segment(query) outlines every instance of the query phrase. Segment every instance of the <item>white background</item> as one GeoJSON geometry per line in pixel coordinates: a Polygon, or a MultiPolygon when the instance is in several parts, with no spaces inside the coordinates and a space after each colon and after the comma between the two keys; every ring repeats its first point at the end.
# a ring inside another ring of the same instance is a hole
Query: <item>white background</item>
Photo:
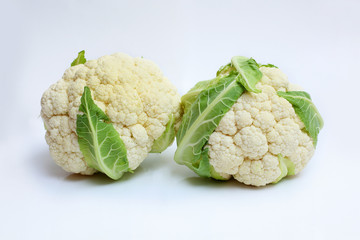
{"type": "Polygon", "coordinates": [[[238,1],[25,1],[1,1],[0,14],[0,89],[1,129],[0,140],[1,165],[0,180],[0,239],[133,239],[137,238],[158,239],[360,239],[360,125],[359,121],[360,57],[360,1],[238,1]],[[302,85],[311,95],[325,121],[325,126],[320,134],[316,154],[301,174],[278,184],[260,188],[248,187],[233,181],[223,183],[199,178],[184,166],[177,165],[173,160],[175,145],[160,155],[150,155],[134,174],[128,174],[118,181],[113,181],[100,174],[89,177],[68,174],[52,162],[44,137],[45,132],[40,116],[40,97],[49,85],[58,80],[79,51],[85,49],[88,60],[116,52],[124,52],[134,56],[143,56],[156,62],[183,95],[197,81],[212,78],[220,66],[228,62],[234,54],[252,57],[263,63],[272,63],[278,66],[288,75],[291,82],[302,85]]]}

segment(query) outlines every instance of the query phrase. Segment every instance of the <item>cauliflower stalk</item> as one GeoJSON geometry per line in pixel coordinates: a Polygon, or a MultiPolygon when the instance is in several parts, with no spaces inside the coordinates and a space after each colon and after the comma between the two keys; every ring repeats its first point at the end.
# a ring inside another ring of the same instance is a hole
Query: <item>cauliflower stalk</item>
{"type": "Polygon", "coordinates": [[[41,116],[45,124],[46,132],[45,138],[49,146],[50,152],[56,163],[69,172],[91,175],[97,171],[101,171],[113,179],[118,179],[126,172],[135,170],[150,152],[162,152],[174,141],[175,131],[179,126],[181,109],[180,104],[180,97],[176,89],[153,62],[142,58],[133,58],[125,54],[117,53],[94,60],[86,61],[82,50],[59,81],[46,90],[41,99],[41,116]]]}
{"type": "Polygon", "coordinates": [[[294,175],[300,172],[313,155],[316,146],[318,133],[323,126],[323,121],[318,111],[312,102],[309,94],[300,90],[297,86],[289,83],[286,76],[274,65],[260,65],[255,60],[244,57],[233,57],[230,63],[219,70],[215,79],[199,82],[182,98],[184,113],[183,119],[177,135],[177,150],[175,154],[175,161],[180,164],[184,164],[201,176],[214,178],[220,180],[226,180],[233,177],[240,182],[250,185],[261,186],[271,183],[276,183],[288,175],[294,175]]]}

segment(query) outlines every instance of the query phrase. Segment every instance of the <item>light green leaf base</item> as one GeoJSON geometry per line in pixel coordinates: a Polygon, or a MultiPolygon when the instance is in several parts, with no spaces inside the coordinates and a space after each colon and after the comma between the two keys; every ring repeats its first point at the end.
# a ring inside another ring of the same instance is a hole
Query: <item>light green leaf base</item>
{"type": "Polygon", "coordinates": [[[152,148],[150,152],[153,153],[160,153],[167,149],[173,142],[175,138],[175,130],[174,128],[175,118],[173,114],[171,114],[165,130],[161,136],[157,139],[154,142],[152,148]]]}
{"type": "Polygon", "coordinates": [[[287,158],[282,156],[282,154],[280,154],[278,155],[279,165],[281,172],[280,176],[273,182],[274,184],[279,182],[280,180],[289,175],[294,175],[295,173],[295,167],[294,163],[287,158]]]}

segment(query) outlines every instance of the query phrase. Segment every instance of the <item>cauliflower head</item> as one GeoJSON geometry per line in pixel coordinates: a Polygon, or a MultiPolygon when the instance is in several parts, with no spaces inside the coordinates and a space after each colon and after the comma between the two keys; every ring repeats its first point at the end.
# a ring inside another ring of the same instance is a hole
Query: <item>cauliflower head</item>
{"type": "Polygon", "coordinates": [[[90,89],[95,104],[107,115],[125,146],[129,170],[136,169],[152,149],[154,142],[162,136],[169,122],[174,123],[175,129],[179,125],[181,112],[180,97],[175,87],[162,73],[156,64],[149,60],[141,58],[134,58],[122,53],[116,53],[111,55],[103,56],[96,60],[90,60],[82,64],[73,66],[66,70],[62,78],[45,91],[41,99],[41,116],[44,122],[46,130],[45,138],[50,150],[51,155],[55,162],[65,170],[69,172],[90,175],[98,171],[87,164],[79,147],[76,123],[85,86],[90,89]]]}
{"type": "Polygon", "coordinates": [[[314,153],[316,142],[309,129],[315,127],[319,131],[323,124],[322,120],[315,107],[310,104],[310,96],[301,91],[300,87],[289,83],[286,75],[279,69],[272,65],[258,65],[255,60],[241,57],[237,60],[234,56],[231,64],[227,65],[219,70],[217,78],[197,84],[182,100],[185,110],[183,121],[177,136],[178,148],[174,159],[181,164],[185,164],[201,176],[224,180],[234,177],[238,181],[248,185],[261,186],[280,181],[284,176],[297,174],[303,169],[314,153]],[[303,97],[297,105],[291,97],[282,97],[284,93],[296,96],[297,100],[303,97]],[[304,113],[309,105],[313,111],[304,117],[304,113]],[[184,162],[184,158],[192,155],[193,162],[184,162]],[[320,122],[316,126],[314,121],[320,122]]]}

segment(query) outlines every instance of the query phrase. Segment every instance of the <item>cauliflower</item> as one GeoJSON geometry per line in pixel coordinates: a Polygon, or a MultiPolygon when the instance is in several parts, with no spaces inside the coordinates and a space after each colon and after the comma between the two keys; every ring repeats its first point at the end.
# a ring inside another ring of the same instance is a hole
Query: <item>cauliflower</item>
{"type": "Polygon", "coordinates": [[[289,83],[285,74],[273,65],[266,65],[260,66],[252,59],[241,57],[234,57],[231,63],[219,70],[217,78],[201,84],[202,88],[198,85],[192,89],[181,99],[186,110],[177,136],[178,148],[174,158],[178,163],[187,165],[201,176],[210,177],[222,180],[229,180],[232,176],[237,180],[248,185],[261,186],[280,181],[284,176],[297,174],[303,169],[314,153],[318,132],[323,127],[323,122],[309,95],[296,86],[289,83]],[[185,157],[191,160],[187,163],[185,157]]]}
{"type": "Polygon", "coordinates": [[[104,172],[109,176],[115,179],[119,178],[122,174],[115,176],[120,162],[125,166],[121,171],[130,171],[135,170],[150,152],[160,152],[173,142],[175,129],[179,124],[181,111],[180,102],[180,97],[176,89],[153,62],[142,58],[134,58],[122,53],[117,53],[99,58],[99,59],[86,61],[82,51],[69,69],[66,70],[62,78],[45,91],[41,99],[41,116],[44,122],[46,130],[45,137],[52,157],[58,165],[68,172],[90,175],[98,171],[104,172]],[[82,138],[78,137],[82,133],[82,138]]]}
{"type": "Polygon", "coordinates": [[[289,83],[284,75],[279,69],[275,68],[261,67],[260,70],[263,74],[262,80],[255,86],[262,91],[259,93],[245,92],[224,116],[215,130],[210,136],[208,141],[210,165],[214,167],[215,171],[222,174],[233,175],[235,179],[246,184],[261,186],[275,181],[281,174],[280,164],[277,156],[281,154],[289,159],[295,166],[295,174],[301,171],[312,156],[314,152],[314,148],[311,137],[307,133],[303,131],[304,125],[296,114],[291,104],[283,98],[277,95],[276,91],[288,91],[289,87],[289,83]]]}

